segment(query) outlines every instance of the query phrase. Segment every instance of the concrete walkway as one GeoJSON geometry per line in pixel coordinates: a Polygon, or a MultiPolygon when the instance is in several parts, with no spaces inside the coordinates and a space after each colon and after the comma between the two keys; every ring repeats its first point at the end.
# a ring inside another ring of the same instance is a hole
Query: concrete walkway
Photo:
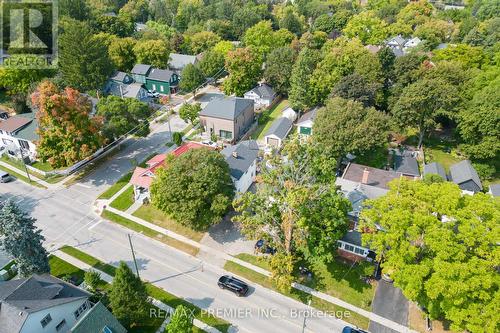
{"type": "MultiPolygon", "coordinates": [[[[86,271],[94,271],[100,273],[101,279],[108,283],[112,283],[113,277],[101,271],[94,268],[86,263],[79,260],[74,257],[63,252],[57,249],[53,254],[63,260],[75,266],[76,267],[86,271]]],[[[217,328],[212,327],[201,321],[195,318],[193,321],[194,326],[195,326],[206,332],[211,333],[221,333],[217,328]]],[[[175,309],[164,303],[154,298],[150,298],[150,303],[170,314],[174,313],[175,309]]],[[[164,332],[165,327],[169,320],[169,316],[163,323],[161,327],[157,331],[157,333],[161,333],[164,332]]]]}
{"type": "MultiPolygon", "coordinates": [[[[272,273],[262,268],[236,258],[226,253],[199,243],[188,238],[134,216],[108,206],[107,210],[165,235],[195,247],[207,253],[233,262],[266,276],[270,277],[272,273]]],[[[403,325],[378,315],[374,313],[355,306],[342,300],[327,294],[320,292],[298,283],[293,282],[292,287],[333,304],[337,305],[364,316],[374,322],[400,332],[416,332],[403,325]]]]}

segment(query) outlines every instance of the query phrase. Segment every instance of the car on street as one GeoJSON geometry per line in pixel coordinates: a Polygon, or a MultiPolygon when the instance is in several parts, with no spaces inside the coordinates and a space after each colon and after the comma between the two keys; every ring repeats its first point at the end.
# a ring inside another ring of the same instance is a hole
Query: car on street
{"type": "Polygon", "coordinates": [[[219,277],[218,284],[218,286],[222,289],[227,289],[231,291],[237,295],[237,296],[241,297],[246,295],[249,289],[249,287],[245,282],[238,279],[232,276],[226,275],[219,277]]]}
{"type": "Polygon", "coordinates": [[[209,140],[203,140],[201,143],[204,145],[211,146],[209,147],[217,148],[217,143],[209,140]]]}
{"type": "Polygon", "coordinates": [[[12,178],[10,174],[4,171],[0,170],[0,183],[6,183],[12,180],[12,178]]]}
{"type": "Polygon", "coordinates": [[[369,333],[366,331],[362,330],[358,328],[354,328],[347,326],[343,328],[342,333],[369,333]]]}
{"type": "Polygon", "coordinates": [[[149,90],[148,91],[147,93],[148,97],[158,98],[161,95],[158,92],[149,90]]]}

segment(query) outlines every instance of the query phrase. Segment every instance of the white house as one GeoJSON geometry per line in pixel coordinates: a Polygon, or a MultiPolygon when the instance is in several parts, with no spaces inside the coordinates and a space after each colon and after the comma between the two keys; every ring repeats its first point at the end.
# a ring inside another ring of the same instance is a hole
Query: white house
{"type": "Polygon", "coordinates": [[[244,98],[254,100],[257,107],[269,107],[276,99],[278,95],[276,93],[268,84],[263,83],[249,91],[244,94],[244,98]]]}
{"type": "Polygon", "coordinates": [[[93,329],[85,332],[106,332],[105,328],[110,332],[125,333],[126,331],[104,306],[98,306],[92,309],[94,305],[89,300],[91,294],[79,288],[47,274],[42,275],[33,275],[32,277],[0,282],[0,332],[5,333],[51,333],[72,332],[79,333],[84,331],[75,328],[92,312],[95,312],[92,319],[93,329]],[[100,321],[95,323],[97,317],[100,321]]]}
{"type": "Polygon", "coordinates": [[[312,110],[306,113],[300,117],[297,123],[297,127],[299,135],[303,138],[306,138],[312,135],[312,129],[314,122],[318,109],[317,107],[312,110]]]}
{"type": "Polygon", "coordinates": [[[280,117],[274,121],[269,129],[266,133],[264,138],[266,146],[270,148],[275,148],[277,149],[281,147],[284,139],[285,139],[291,130],[293,124],[291,120],[285,117],[280,117]]]}
{"type": "Polygon", "coordinates": [[[255,180],[257,167],[257,160],[259,149],[257,142],[254,140],[249,140],[247,141],[243,141],[236,145],[226,147],[221,152],[225,157],[226,161],[229,165],[231,177],[233,181],[237,195],[243,193],[245,193],[255,180]]]}
{"type": "Polygon", "coordinates": [[[38,123],[33,112],[14,116],[4,120],[0,119],[0,147],[4,148],[7,154],[19,158],[22,156],[27,157],[33,161],[36,159],[36,147],[35,143],[38,139],[38,135],[36,131],[38,123]]]}
{"type": "Polygon", "coordinates": [[[419,37],[415,37],[406,41],[403,48],[404,51],[409,51],[407,50],[418,46],[422,41],[419,37]]]}

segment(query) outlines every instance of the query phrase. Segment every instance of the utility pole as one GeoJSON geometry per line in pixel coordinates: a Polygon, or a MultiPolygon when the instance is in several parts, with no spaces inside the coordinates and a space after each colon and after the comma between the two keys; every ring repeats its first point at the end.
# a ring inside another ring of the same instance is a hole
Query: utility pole
{"type": "Polygon", "coordinates": [[[30,183],[31,183],[31,180],[30,175],[27,168],[24,158],[22,147],[20,147],[21,161],[22,159],[23,163],[27,177],[30,183]]]}
{"type": "Polygon", "coordinates": [[[138,267],[136,259],[135,254],[132,243],[130,234],[127,234],[131,250],[135,267],[136,271],[137,277],[140,278],[139,273],[138,267]]]}

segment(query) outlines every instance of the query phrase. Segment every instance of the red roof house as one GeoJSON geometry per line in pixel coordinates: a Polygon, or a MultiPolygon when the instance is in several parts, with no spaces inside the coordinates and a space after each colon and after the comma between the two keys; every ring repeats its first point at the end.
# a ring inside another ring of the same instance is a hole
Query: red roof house
{"type": "MultiPolygon", "coordinates": [[[[149,189],[153,180],[156,169],[165,165],[167,154],[158,154],[146,162],[146,167],[136,167],[130,180],[129,183],[134,186],[134,196],[135,200],[149,198],[149,189]]],[[[191,141],[183,144],[171,152],[170,154],[176,157],[180,156],[192,149],[207,148],[212,149],[208,146],[197,142],[191,142],[191,141]]]]}

